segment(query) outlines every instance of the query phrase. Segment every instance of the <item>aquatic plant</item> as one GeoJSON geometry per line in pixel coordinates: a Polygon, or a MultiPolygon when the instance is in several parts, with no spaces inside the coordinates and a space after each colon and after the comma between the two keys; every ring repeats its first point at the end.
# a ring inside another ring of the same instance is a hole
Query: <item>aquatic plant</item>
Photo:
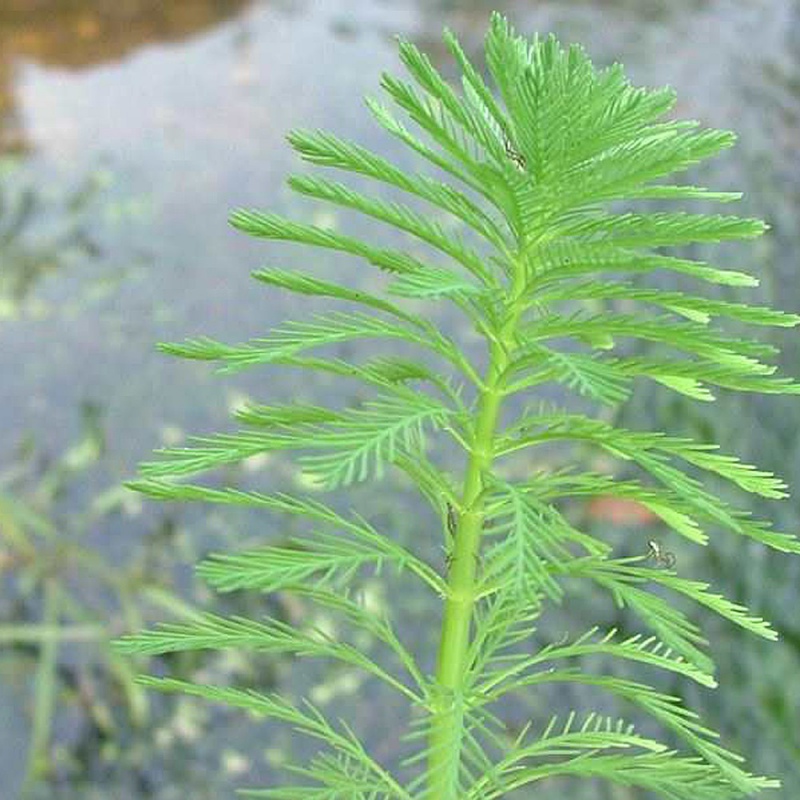
{"type": "Polygon", "coordinates": [[[62,194],[43,191],[32,177],[16,174],[23,172],[17,159],[0,158],[0,258],[4,267],[0,272],[0,319],[13,318],[19,315],[30,292],[42,278],[79,259],[83,263],[98,255],[98,246],[85,229],[86,218],[92,212],[94,203],[104,180],[103,173],[92,173],[85,177],[79,185],[62,194]]]}
{"type": "MultiPolygon", "coordinates": [[[[3,581],[0,596],[0,656],[27,680],[33,670],[31,690],[31,722],[25,771],[20,773],[20,800],[37,796],[38,791],[65,766],[66,758],[54,757],[56,718],[65,707],[76,706],[104,740],[119,732],[122,719],[136,727],[145,727],[150,717],[150,699],[133,678],[143,668],[113,650],[110,644],[120,630],[144,625],[155,616],[166,613],[189,619],[199,616],[188,601],[181,599],[165,578],[170,566],[163,552],[149,553],[153,537],[120,565],[93,550],[84,540],[92,527],[120,510],[133,498],[117,484],[92,498],[86,509],[66,513],[59,506],[59,498],[74,488],[102,459],[106,442],[99,408],[87,402],[82,409],[82,436],[55,457],[43,458],[32,438],[24,439],[12,464],[0,472],[0,577],[3,581]],[[118,712],[114,713],[108,695],[114,693],[118,712]]],[[[13,782],[3,788],[14,794],[13,782]]]]}
{"type": "Polygon", "coordinates": [[[665,180],[733,145],[735,135],[666,117],[676,101],[672,90],[633,88],[619,65],[597,70],[577,45],[564,50],[555,38],[524,40],[495,14],[485,43],[486,62],[498,92],[490,89],[449,32],[444,39],[462,71],[462,93],[457,93],[413,44],[400,42],[401,57],[416,85],[385,74],[381,86],[418,129],[410,129],[387,106],[370,99],[368,108],[382,127],[435,169],[419,174],[327,132],[295,131],[288,140],[304,160],[401,190],[410,202],[389,201],[309,173],[290,178],[292,190],[365,215],[423,243],[406,249],[380,246],[335,230],[258,211],[236,211],[231,223],[250,235],[353,254],[386,273],[381,291],[353,288],[304,272],[267,267],[253,274],[263,284],[354,306],[283,324],[263,338],[231,346],[204,337],[161,347],[167,354],[219,362],[225,372],[268,364],[326,373],[363,384],[375,394],[363,403],[341,409],[309,404],[248,405],[235,413],[242,430],[199,438],[188,447],[162,449],[131,487],[159,499],[239,505],[295,516],[313,528],[291,543],[207,557],[198,572],[216,590],[294,593],[341,620],[355,633],[349,640],[310,626],[215,615],[129,635],[116,645],[124,652],[154,654],[197,649],[241,648],[336,661],[380,681],[409,701],[413,718],[403,765],[384,764],[345,722],[328,718],[320,707],[277,694],[143,676],[145,686],[196,695],[287,724],[326,747],[307,763],[291,766],[300,783],[244,792],[258,797],[461,800],[532,796],[532,785],[562,777],[606,780],[676,800],[747,797],[779,783],[748,772],[696,715],[646,682],[591,669],[595,655],[623,665],[664,670],[709,688],[716,685],[701,629],[683,610],[687,599],[761,637],[777,638],[769,624],[685,574],[666,543],[631,541],[621,551],[572,524],[565,505],[575,498],[609,497],[639,504],[662,522],[669,535],[702,546],[725,530],[786,553],[800,553],[799,541],[721,500],[702,483],[707,474],[769,499],[787,496],[782,480],[686,436],[626,429],[567,404],[567,389],[581,396],[581,407],[620,406],[642,379],[699,402],[714,401],[713,389],[797,394],[798,383],[774,375],[774,347],[736,336],[711,320],[794,327],[798,315],[658,287],[646,281],[658,272],[735,288],[758,284],[749,274],[662,252],[662,248],[758,237],[767,226],[755,218],[647,209],[648,201],[735,201],[740,195],[665,180]],[[317,496],[380,477],[389,465],[406,475],[435,512],[446,556],[436,564],[356,512],[340,513],[317,496]],[[386,615],[375,611],[353,587],[359,575],[393,565],[443,604],[435,671],[431,675],[386,615]],[[662,739],[639,731],[627,720],[576,709],[556,718],[533,718],[516,731],[502,721],[502,701],[543,686],[591,686],[664,729],[662,739]],[[629,636],[591,626],[535,649],[532,644],[537,621],[554,603],[565,607],[577,578],[594,584],[638,619],[643,631],[629,636]],[[293,494],[183,482],[186,477],[262,454],[297,450],[309,489],[293,494]],[[485,343],[486,356],[476,360],[441,328],[429,300],[452,306],[485,343]],[[361,363],[309,352],[356,340],[397,343],[419,357],[377,356],[361,363]],[[445,469],[432,437],[451,439],[464,455],[464,470],[445,469]],[[546,384],[559,386],[562,404],[520,403],[546,384]],[[590,469],[570,444],[605,454],[601,468],[590,469]],[[648,357],[630,355],[629,339],[648,342],[648,357]],[[363,644],[365,632],[388,656],[378,660],[363,644]],[[555,444],[569,461],[553,465],[550,454],[555,444]]]}

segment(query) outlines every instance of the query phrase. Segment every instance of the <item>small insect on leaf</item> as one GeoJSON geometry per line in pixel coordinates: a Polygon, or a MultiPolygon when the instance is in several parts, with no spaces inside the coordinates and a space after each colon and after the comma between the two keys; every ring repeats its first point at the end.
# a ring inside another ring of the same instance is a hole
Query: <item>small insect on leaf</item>
{"type": "Polygon", "coordinates": [[[663,567],[667,569],[671,569],[675,566],[676,560],[674,553],[664,550],[658,542],[654,540],[648,540],[648,551],[647,558],[653,560],[658,567],[663,567]]]}
{"type": "Polygon", "coordinates": [[[525,157],[521,153],[516,150],[508,139],[505,139],[504,144],[506,155],[519,170],[525,172],[527,164],[525,157]]]}
{"type": "Polygon", "coordinates": [[[456,532],[458,521],[457,513],[454,507],[448,502],[447,504],[447,520],[446,518],[447,529],[450,537],[454,537],[456,532]]]}

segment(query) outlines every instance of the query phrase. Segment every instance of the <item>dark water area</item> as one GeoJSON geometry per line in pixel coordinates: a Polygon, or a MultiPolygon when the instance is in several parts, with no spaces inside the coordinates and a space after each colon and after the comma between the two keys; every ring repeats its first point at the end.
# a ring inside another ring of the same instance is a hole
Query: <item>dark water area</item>
{"type": "MultiPolygon", "coordinates": [[[[234,786],[263,784],[284,759],[307,756],[280,731],[187,699],[150,700],[148,713],[133,721],[140,703],[86,626],[104,624],[115,635],[137,620],[128,567],[163,580],[164,596],[151,591],[143,621],[165,619],[181,600],[201,606],[210,596],[192,580],[191,565],[203,553],[286,533],[246,514],[205,508],[163,508],[118,488],[155,447],[183,442],[187,434],[230,429],[229,411],[245,401],[335,403],[346,389],[287,371],[216,376],[208,364],[172,360],[155,352],[154,343],[204,335],[228,342],[260,336],[282,321],[324,307],[258,286],[248,274],[261,266],[305,267],[307,251],[249,240],[226,223],[231,208],[256,207],[328,225],[340,220],[289,193],[285,177],[301,167],[284,139],[291,128],[328,129],[403,163],[412,163],[372,122],[361,97],[379,95],[380,72],[401,73],[394,37],[398,33],[420,45],[449,78],[455,73],[439,34],[451,27],[470,56],[478,57],[491,9],[506,12],[520,32],[555,32],[561,40],[581,42],[598,65],[621,60],[634,84],[675,87],[678,116],[737,131],[740,142],[694,181],[746,192],[735,213],[767,218],[772,231],[752,246],[716,249],[710,260],[757,273],[762,284],[743,299],[797,312],[800,307],[800,3],[793,0],[717,0],[509,2],[339,0],[258,2],[1,0],[0,7],[0,800],[17,800],[30,742],[39,644],[13,645],[2,636],[7,627],[44,620],[47,602],[25,579],[38,548],[58,565],[58,536],[68,536],[81,554],[64,579],[63,623],[77,628],[58,653],[50,779],[30,792],[30,798],[216,798],[232,796],[234,786]],[[110,575],[107,563],[119,579],[94,582],[89,572],[110,575]]],[[[783,641],[765,644],[730,626],[707,621],[721,688],[712,693],[677,687],[759,774],[775,775],[789,788],[800,782],[800,562],[726,537],[706,553],[676,553],[688,572],[776,623],[783,641]]],[[[627,426],[653,426],[719,440],[726,450],[781,474],[800,496],[800,406],[790,398],[723,398],[711,409],[667,402],[644,392],[620,416],[627,426]]],[[[297,693],[320,682],[320,671],[230,656],[162,665],[297,693]]],[[[402,709],[372,713],[378,703],[394,702],[341,678],[326,680],[315,697],[370,731],[387,759],[396,751],[396,737],[385,721],[405,717],[402,709]]],[[[376,485],[345,500],[405,536],[413,536],[409,514],[398,511],[392,484],[376,485]]],[[[412,646],[433,647],[417,630],[428,599],[403,596],[403,606],[376,584],[375,598],[397,614],[412,646]]],[[[266,490],[297,488],[299,476],[289,462],[265,460],[237,478],[266,490]]],[[[373,285],[375,268],[340,258],[316,266],[344,284],[373,285]]],[[[797,499],[753,509],[790,533],[799,529],[797,499]]],[[[787,374],[800,375],[800,343],[793,330],[775,335],[787,374]]],[[[251,613],[302,614],[303,608],[271,608],[255,597],[251,613]]],[[[645,799],[643,794],[594,788],[592,798],[645,799]]],[[[348,232],[371,235],[370,230],[347,218],[348,232]]]]}

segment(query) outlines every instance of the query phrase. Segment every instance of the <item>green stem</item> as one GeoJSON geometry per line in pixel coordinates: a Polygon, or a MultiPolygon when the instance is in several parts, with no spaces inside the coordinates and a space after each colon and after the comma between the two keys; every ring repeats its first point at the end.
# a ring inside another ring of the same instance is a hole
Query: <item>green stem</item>
{"type": "Polygon", "coordinates": [[[15,625],[0,626],[0,645],[37,644],[41,645],[53,639],[62,642],[76,642],[99,641],[107,638],[107,631],[100,625],[49,626],[44,624],[21,624],[15,625]]]}
{"type": "Polygon", "coordinates": [[[50,769],[49,753],[52,723],[55,712],[57,689],[57,674],[59,639],[57,631],[60,615],[60,590],[54,577],[47,577],[44,583],[44,611],[43,618],[44,628],[49,631],[49,635],[42,638],[39,656],[39,662],[35,678],[35,696],[33,724],[25,776],[21,791],[21,798],[28,798],[35,785],[50,769]]]}
{"type": "Polygon", "coordinates": [[[514,348],[514,334],[522,308],[515,291],[508,316],[497,341],[490,344],[490,359],[479,400],[475,437],[466,472],[460,513],[454,539],[437,663],[436,682],[437,694],[434,701],[428,761],[428,797],[432,800],[456,800],[459,748],[454,749],[453,743],[461,741],[463,721],[458,706],[468,665],[467,660],[477,588],[476,571],[484,519],[484,477],[491,468],[494,456],[494,438],[503,396],[503,374],[510,360],[510,353],[514,348]]]}

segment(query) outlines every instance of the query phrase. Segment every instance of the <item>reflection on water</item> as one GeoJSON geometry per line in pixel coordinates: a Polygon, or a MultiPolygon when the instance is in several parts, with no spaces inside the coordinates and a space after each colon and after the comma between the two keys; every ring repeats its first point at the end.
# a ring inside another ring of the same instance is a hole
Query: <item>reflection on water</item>
{"type": "Polygon", "coordinates": [[[32,61],[45,66],[66,69],[86,69],[122,59],[145,45],[160,43],[176,43],[210,28],[231,17],[248,5],[251,0],[182,0],[176,3],[165,3],[158,0],[121,0],[117,2],[85,2],[81,0],[4,0],[0,9],[0,150],[24,151],[28,147],[21,119],[16,109],[14,78],[16,64],[21,61],[32,61]]]}
{"type": "Polygon", "coordinates": [[[8,56],[30,58],[47,65],[71,68],[86,68],[117,60],[146,45],[162,43],[176,43],[211,28],[238,13],[253,0],[183,0],[179,3],[164,3],[159,0],[122,0],[113,3],[60,0],[40,0],[32,3],[28,0],[4,0],[0,20],[4,53],[8,56]]]}
{"type": "MultiPolygon", "coordinates": [[[[675,86],[683,115],[741,132],[739,148],[718,162],[713,183],[747,190],[746,212],[766,215],[774,225],[771,236],[750,266],[763,274],[761,298],[793,311],[800,308],[796,255],[800,241],[800,8],[790,0],[761,5],[721,0],[550,0],[438,0],[329,0],[325,2],[2,0],[0,4],[0,150],[17,152],[24,167],[0,174],[0,302],[30,304],[49,313],[0,315],[0,375],[15,377],[0,382],[0,466],[14,466],[14,445],[32,430],[39,448],[55,462],[80,432],[80,407],[91,402],[103,408],[109,453],[55,502],[54,514],[76,514],[106,488],[131,475],[135,464],[160,442],[177,443],[186,433],[225,428],[224,408],[247,397],[266,402],[288,402],[302,391],[307,402],[337,403],[328,386],[265,380],[259,373],[218,381],[205,366],[173,363],[152,353],[152,342],[205,334],[226,340],[258,336],[288,316],[303,315],[308,305],[253,289],[247,273],[267,262],[303,266],[303,253],[250,241],[231,233],[224,220],[231,206],[262,206],[300,218],[314,212],[284,190],[284,174],[295,167],[283,138],[291,127],[325,127],[394,158],[398,151],[371,124],[359,98],[377,93],[381,70],[399,70],[391,33],[413,38],[452,76],[439,33],[444,24],[455,30],[471,54],[478,52],[490,9],[508,12],[520,30],[549,32],[584,43],[598,63],[621,59],[637,83],[675,86]]],[[[254,765],[253,783],[269,771],[263,756],[279,760],[288,750],[277,732],[261,732],[258,746],[245,720],[199,715],[186,704],[178,726],[163,723],[150,738],[128,733],[123,755],[109,756],[109,743],[74,735],[74,712],[66,709],[63,741],[76,741],[93,775],[69,772],[73,797],[226,797],[245,752],[254,765]],[[153,737],[166,755],[154,758],[153,737]],[[222,732],[209,738],[206,725],[222,732]]],[[[787,752],[791,734],[781,725],[791,701],[756,680],[754,652],[741,647],[735,667],[758,690],[697,699],[723,721],[728,740],[750,754],[759,771],[780,774],[788,786],[800,780],[787,752]],[[779,712],[762,719],[758,693],[779,712]]],[[[664,409],[674,425],[704,429],[800,486],[800,453],[794,407],[748,402],[747,408],[726,406],[713,418],[690,416],[685,407],[664,409]],[[754,432],[738,431],[730,419],[757,413],[754,432]]],[[[732,544],[701,569],[719,573],[715,585],[772,617],[772,602],[754,578],[766,570],[791,580],[790,567],[769,562],[741,577],[732,544]]],[[[182,509],[173,522],[196,543],[221,548],[231,530],[263,538],[265,523],[182,509]]],[[[89,540],[105,556],[117,556],[121,538],[140,539],[159,526],[152,508],[138,516],[124,508],[94,520],[89,540]]],[[[367,285],[375,276],[368,266],[339,261],[314,266],[367,285]]],[[[770,663],[800,674],[795,648],[769,649],[770,663]]],[[[789,371],[798,373],[800,346],[783,340],[789,371]]],[[[654,407],[647,399],[629,412],[649,427],[654,407]]],[[[800,641],[797,624],[785,610],[778,620],[784,632],[800,641]]],[[[0,782],[16,766],[6,747],[0,749],[0,782]]],[[[273,466],[269,479],[291,481],[292,473],[273,466]]],[[[796,507],[785,505],[785,528],[795,527],[796,507]]],[[[401,530],[388,498],[385,521],[401,530]]]]}

